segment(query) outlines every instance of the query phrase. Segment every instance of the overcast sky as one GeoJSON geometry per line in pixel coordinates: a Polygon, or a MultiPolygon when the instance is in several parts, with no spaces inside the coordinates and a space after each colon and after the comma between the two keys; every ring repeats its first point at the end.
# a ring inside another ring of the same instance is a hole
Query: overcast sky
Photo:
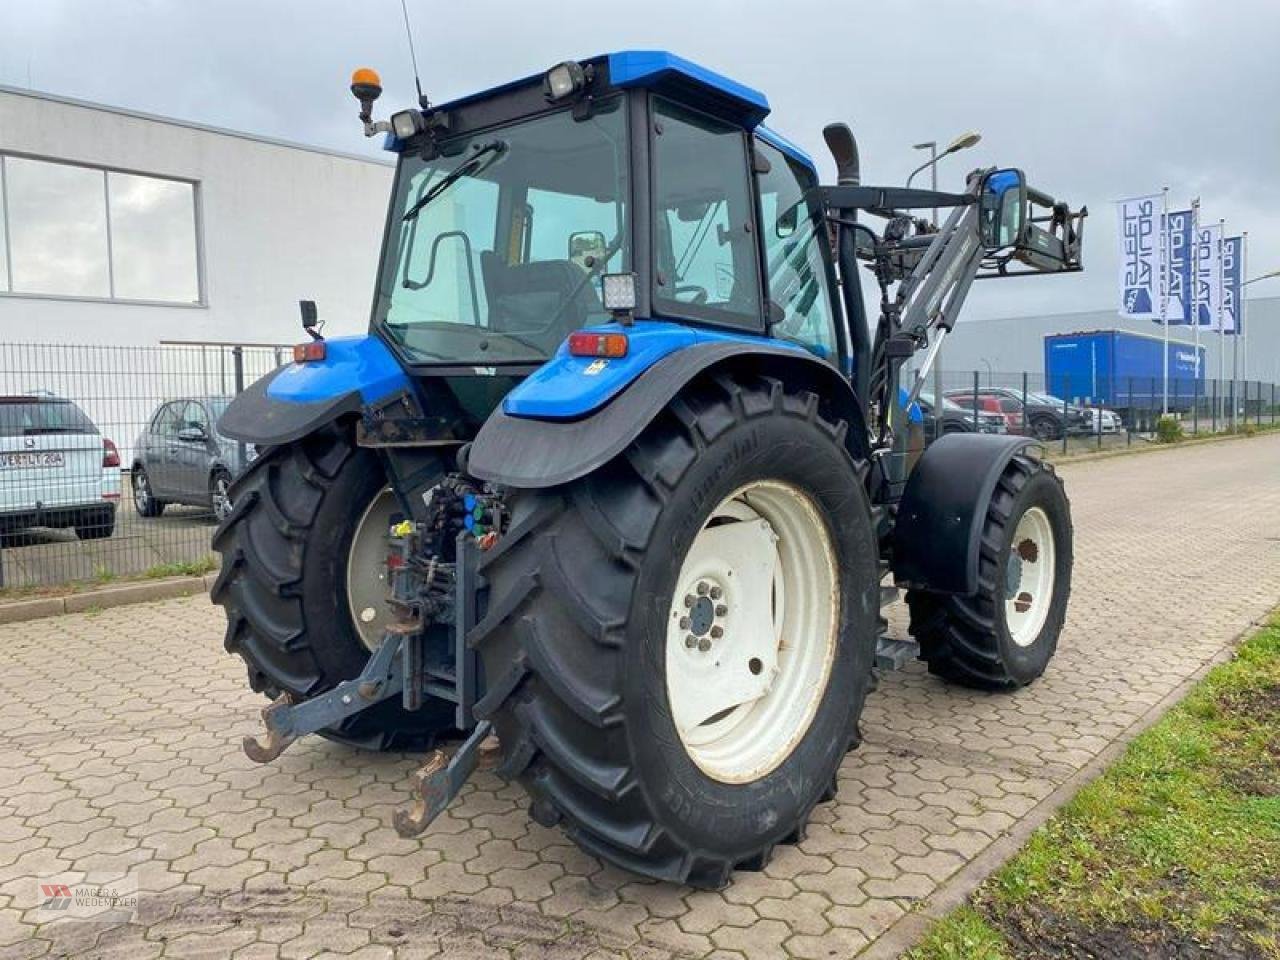
{"type": "MultiPolygon", "coordinates": [[[[923,156],[910,145],[975,129],[984,135],[978,147],[942,162],[940,187],[960,188],[965,170],[982,165],[1021,166],[1032,184],[1057,197],[1088,206],[1084,275],[979,284],[966,307],[967,318],[1107,308],[1116,297],[1115,198],[1168,188],[1173,209],[1200,195],[1204,221],[1225,217],[1228,232],[1250,231],[1249,274],[1280,268],[1280,4],[1273,0],[975,0],[969,2],[806,0],[543,4],[526,0],[409,0],[424,88],[436,102],[541,70],[560,60],[627,48],[667,48],[766,92],[774,109],[769,124],[810,150],[827,180],[833,171],[819,132],[826,122],[848,121],[860,141],[864,182],[898,184],[923,156]]],[[[360,134],[347,84],[353,66],[379,68],[387,91],[379,105],[381,115],[413,101],[412,79],[398,0],[40,0],[0,0],[0,83],[23,87],[350,151],[373,151],[360,134]]],[[[1280,280],[1254,287],[1257,296],[1280,295],[1280,280]]]]}

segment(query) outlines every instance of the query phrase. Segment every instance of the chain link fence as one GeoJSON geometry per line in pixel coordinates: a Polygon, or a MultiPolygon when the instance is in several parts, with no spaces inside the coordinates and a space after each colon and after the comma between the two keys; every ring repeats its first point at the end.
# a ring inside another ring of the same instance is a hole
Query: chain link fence
{"type": "MultiPolygon", "coordinates": [[[[219,513],[229,507],[225,485],[256,453],[219,435],[217,418],[237,391],[291,358],[291,348],[283,345],[174,342],[152,347],[0,344],[0,596],[72,583],[209,570],[214,563],[209,540],[219,513]]],[[[1280,420],[1280,392],[1275,384],[1252,381],[1171,380],[1166,388],[1160,378],[1047,382],[1039,373],[1005,373],[985,369],[930,376],[921,395],[924,441],[955,431],[1021,434],[1038,437],[1052,457],[1146,444],[1164,438],[1266,428],[1280,420]],[[1159,421],[1166,408],[1170,417],[1160,434],[1159,421]]],[[[1167,469],[1161,461],[1152,461],[1152,470],[1167,469]]]]}

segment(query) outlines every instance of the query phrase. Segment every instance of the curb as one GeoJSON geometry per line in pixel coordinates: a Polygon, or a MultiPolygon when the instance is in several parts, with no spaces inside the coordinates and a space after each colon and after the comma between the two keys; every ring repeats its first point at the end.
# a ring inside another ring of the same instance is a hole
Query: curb
{"type": "Polygon", "coordinates": [[[1089,462],[1149,453],[1168,452],[1230,441],[1255,439],[1280,432],[1269,428],[1260,430],[1253,434],[1222,434],[1203,436],[1192,435],[1176,443],[1162,444],[1151,441],[1143,441],[1143,446],[1131,446],[1091,451],[1044,459],[1057,465],[1064,465],[1089,462]]]}
{"type": "Polygon", "coordinates": [[[965,902],[985,880],[1008,862],[1026,845],[1032,834],[1047,822],[1084,787],[1098,778],[1117,761],[1134,739],[1151,727],[1189,694],[1193,687],[1216,666],[1230,659],[1243,641],[1268,620],[1265,616],[1261,621],[1252,622],[1205,660],[1195,672],[1185,678],[1087,763],[1059,785],[1022,818],[954,873],[929,895],[887,928],[856,955],[857,960],[894,960],[919,944],[936,923],[965,902]]]}
{"type": "Polygon", "coordinates": [[[182,576],[107,586],[56,597],[44,597],[0,603],[0,624],[14,623],[69,613],[77,613],[141,602],[189,596],[207,592],[213,584],[214,574],[207,574],[202,576],[182,576]]]}

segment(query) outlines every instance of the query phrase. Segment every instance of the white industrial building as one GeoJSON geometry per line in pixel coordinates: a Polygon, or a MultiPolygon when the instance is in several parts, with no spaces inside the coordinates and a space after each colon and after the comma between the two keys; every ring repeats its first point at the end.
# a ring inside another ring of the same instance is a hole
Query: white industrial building
{"type": "Polygon", "coordinates": [[[300,338],[297,300],[314,299],[331,332],[359,332],[367,325],[377,257],[393,169],[390,158],[372,159],[7,87],[0,87],[0,343],[25,342],[146,345],[168,340],[292,343],[300,338]]]}
{"type": "MultiPolygon", "coordinates": [[[[942,350],[942,364],[949,384],[958,385],[970,381],[975,370],[984,381],[991,374],[1013,375],[1028,371],[1034,379],[1044,374],[1044,336],[1054,334],[1116,329],[1162,338],[1163,330],[1159,324],[1119,317],[1114,309],[1083,312],[980,320],[960,320],[942,350]]],[[[1202,331],[1198,340],[1205,350],[1206,379],[1232,378],[1233,366],[1238,363],[1239,379],[1280,384],[1280,297],[1264,295],[1261,283],[1257,295],[1248,295],[1244,323],[1245,335],[1237,344],[1234,337],[1221,337],[1214,332],[1202,331]]],[[[1169,338],[1174,341],[1194,342],[1195,330],[1188,326],[1170,325],[1169,338]]],[[[1274,287],[1280,287],[1280,280],[1268,281],[1274,287]]]]}

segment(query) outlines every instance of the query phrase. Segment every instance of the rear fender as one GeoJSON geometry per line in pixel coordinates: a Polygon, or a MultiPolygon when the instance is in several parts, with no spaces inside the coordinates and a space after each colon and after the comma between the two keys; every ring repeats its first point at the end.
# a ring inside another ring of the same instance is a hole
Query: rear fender
{"type": "Polygon", "coordinates": [[[940,437],[924,450],[907,482],[898,510],[894,533],[892,570],[899,586],[950,594],[971,595],[978,590],[979,550],[989,500],[1004,469],[1014,456],[1036,442],[1028,438],[957,432],[940,437]]]}
{"type": "MultiPolygon", "coordinates": [[[[739,370],[775,377],[793,388],[812,390],[822,398],[828,418],[847,421],[846,443],[855,459],[867,459],[867,438],[862,414],[848,383],[832,365],[790,344],[758,338],[725,337],[696,343],[670,352],[618,388],[602,403],[576,419],[521,416],[512,411],[528,409],[526,388],[535,381],[536,374],[510,395],[514,403],[505,404],[488,418],[467,453],[466,469],[473,475],[493,483],[522,488],[545,488],[570,482],[596,470],[623,451],[693,379],[723,370],[739,370]]],[[[576,385],[558,385],[549,375],[543,380],[564,396],[576,389],[576,385]]]]}
{"type": "Polygon", "coordinates": [[[412,391],[410,380],[390,350],[375,336],[327,339],[325,360],[285,365],[253,383],[235,398],[218,421],[218,431],[233,440],[267,446],[294,441],[345,415],[352,414],[401,392],[412,391]]]}

